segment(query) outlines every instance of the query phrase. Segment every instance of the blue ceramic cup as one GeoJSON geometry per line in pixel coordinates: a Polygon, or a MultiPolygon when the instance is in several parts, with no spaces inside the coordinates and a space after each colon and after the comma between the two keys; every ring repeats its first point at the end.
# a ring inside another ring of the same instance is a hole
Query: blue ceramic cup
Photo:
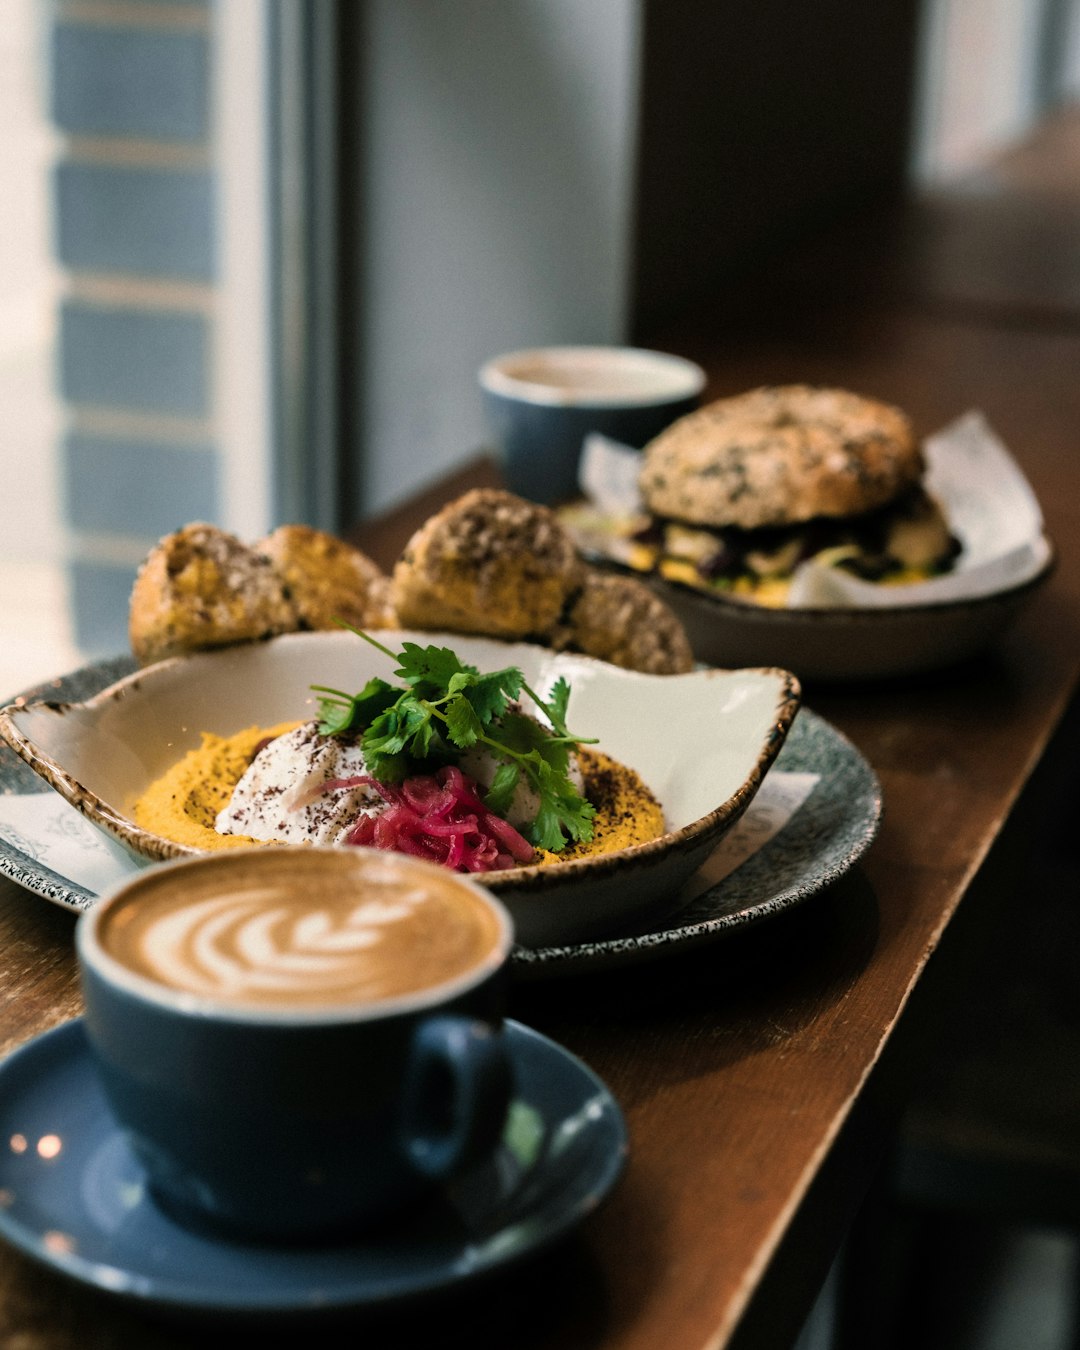
{"type": "Polygon", "coordinates": [[[668,425],[697,406],[706,380],[702,368],[675,355],[626,347],[562,346],[518,351],[493,358],[480,368],[479,383],[507,488],[518,495],[549,506],[579,496],[578,467],[584,438],[591,433],[600,433],[638,450],[668,425]]]}
{"type": "Polygon", "coordinates": [[[501,1136],[512,1090],[512,1071],[501,1032],[502,988],[513,932],[508,914],[491,893],[464,876],[402,854],[343,848],[243,848],[154,866],[119,887],[80,917],[76,932],[88,1037],[109,1102],[145,1169],[150,1195],[179,1221],[223,1235],[298,1240],[362,1231],[407,1211],[430,1189],[484,1156],[501,1136]]]}

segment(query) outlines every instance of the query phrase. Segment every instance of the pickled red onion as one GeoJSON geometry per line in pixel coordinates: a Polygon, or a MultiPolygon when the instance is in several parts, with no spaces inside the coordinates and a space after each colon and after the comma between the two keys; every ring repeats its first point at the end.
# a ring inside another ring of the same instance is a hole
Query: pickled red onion
{"type": "Polygon", "coordinates": [[[483,872],[506,869],[532,860],[535,850],[513,826],[489,810],[480,799],[476,783],[455,766],[447,764],[432,775],[417,775],[393,786],[366,776],[329,780],[323,786],[324,791],[361,785],[372,786],[388,804],[387,811],[361,815],[346,835],[344,842],[418,856],[462,872],[483,872]]]}

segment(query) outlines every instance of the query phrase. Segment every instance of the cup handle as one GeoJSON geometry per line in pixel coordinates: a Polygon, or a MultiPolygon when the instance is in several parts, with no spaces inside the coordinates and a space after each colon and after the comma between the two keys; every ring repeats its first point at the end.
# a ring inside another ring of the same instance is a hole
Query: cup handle
{"type": "Polygon", "coordinates": [[[491,1024],[465,1016],[446,1014],[425,1020],[414,1036],[409,1084],[405,1096],[405,1130],[409,1157],[416,1170],[429,1179],[442,1180],[484,1156],[497,1142],[504,1126],[512,1091],[512,1072],[503,1036],[491,1024]]]}

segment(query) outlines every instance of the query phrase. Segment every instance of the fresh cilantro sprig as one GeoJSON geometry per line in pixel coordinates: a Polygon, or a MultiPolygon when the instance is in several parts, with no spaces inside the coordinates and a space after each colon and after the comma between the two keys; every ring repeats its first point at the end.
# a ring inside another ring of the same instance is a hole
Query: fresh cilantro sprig
{"type": "Polygon", "coordinates": [[[450,762],[476,745],[487,747],[500,763],[484,799],[489,810],[505,817],[520,781],[528,782],[539,800],[539,811],[525,833],[534,846],[558,853],[568,841],[592,838],[594,807],[575,788],[568,774],[571,749],[587,741],[569,732],[566,719],[571,686],[559,676],[546,700],[529,687],[519,667],[484,673],[462,662],[451,649],[405,642],[397,654],[362,630],[342,624],[397,663],[394,674],[405,683],[405,690],[373,676],[355,696],[326,686],[311,686],[320,697],[319,732],[326,735],[352,734],[358,736],[370,773],[381,782],[397,782],[415,772],[423,762],[450,762]],[[524,692],[547,717],[551,730],[512,707],[524,692]]]}

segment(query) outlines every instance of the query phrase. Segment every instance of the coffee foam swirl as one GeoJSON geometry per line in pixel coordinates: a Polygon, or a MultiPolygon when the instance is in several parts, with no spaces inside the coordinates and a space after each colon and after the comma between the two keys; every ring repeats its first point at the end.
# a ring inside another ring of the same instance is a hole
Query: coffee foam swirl
{"type": "Polygon", "coordinates": [[[327,999],[335,994],[374,997],[384,996],[385,975],[378,959],[364,959],[381,940],[388,924],[408,916],[409,902],[388,905],[380,901],[361,902],[345,915],[281,902],[281,896],[270,889],[240,896],[214,898],[175,912],[147,928],[141,950],[145,970],[164,983],[216,997],[296,997],[315,986],[327,999]]]}
{"type": "Polygon", "coordinates": [[[106,949],[129,969],[173,989],[227,1003],[288,1007],[372,1002],[400,996],[454,979],[481,963],[499,941],[498,923],[482,900],[460,884],[420,885],[396,875],[366,877],[359,886],[299,885],[299,878],[275,880],[252,877],[250,883],[230,889],[162,887],[137,895],[110,914],[101,934],[106,949]]]}

